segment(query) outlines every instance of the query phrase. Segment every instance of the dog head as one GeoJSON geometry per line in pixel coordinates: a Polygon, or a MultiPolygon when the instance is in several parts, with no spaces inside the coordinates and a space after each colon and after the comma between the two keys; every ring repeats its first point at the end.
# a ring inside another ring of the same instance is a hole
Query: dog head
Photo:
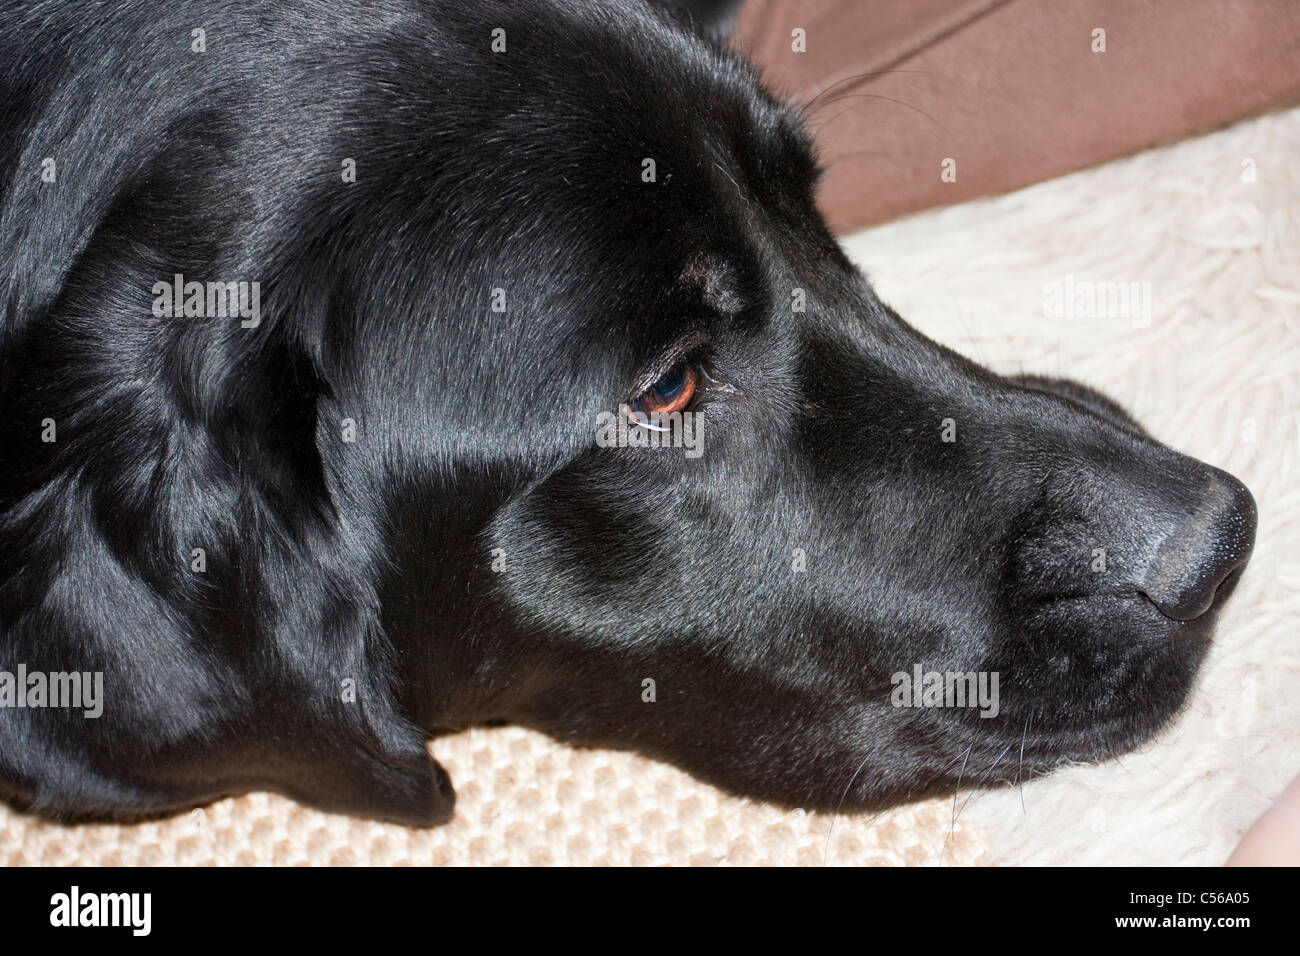
{"type": "MultiPolygon", "coordinates": [[[[794,806],[867,808],[1126,750],[1156,733],[1183,704],[1209,643],[1215,616],[1252,549],[1256,510],[1247,489],[1225,473],[1165,448],[1107,399],[1073,382],[997,376],[908,328],[846,259],[814,208],[817,167],[797,112],[765,93],[748,66],[657,9],[626,4],[487,4],[411,9],[293,61],[267,80],[276,52],[251,35],[232,38],[247,57],[233,80],[212,70],[151,111],[159,146],[104,173],[65,217],[95,228],[10,235],[11,303],[5,394],[24,453],[5,481],[6,615],[12,653],[36,653],[33,634],[66,565],[51,555],[20,574],[15,548],[35,534],[32,515],[53,516],[130,596],[125,624],[178,648],[147,680],[190,695],[170,745],[192,747],[187,780],[219,765],[210,791],[256,782],[340,808],[430,823],[450,810],[447,782],[426,764],[419,732],[508,720],[572,742],[640,749],[730,789],[794,806]],[[261,280],[258,324],[157,317],[155,283],[173,277],[261,280]],[[44,417],[70,423],[55,454],[29,432],[44,417]],[[945,675],[966,675],[980,706],[952,706],[945,675]],[[205,578],[179,559],[205,543],[205,578]],[[346,679],[362,690],[351,702],[334,699],[346,679]],[[339,781],[354,772],[378,797],[339,781]],[[930,674],[946,688],[931,707],[930,674]]],[[[58,611],[80,623],[116,606],[107,593],[58,611]]],[[[118,710],[160,723],[144,703],[118,710]]]]}

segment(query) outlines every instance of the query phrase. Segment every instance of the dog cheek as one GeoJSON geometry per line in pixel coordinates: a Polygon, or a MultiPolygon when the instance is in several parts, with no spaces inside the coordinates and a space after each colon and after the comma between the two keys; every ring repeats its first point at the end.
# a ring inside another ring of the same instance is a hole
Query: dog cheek
{"type": "Polygon", "coordinates": [[[678,598],[686,575],[678,532],[672,517],[622,493],[562,473],[499,512],[485,532],[486,548],[494,558],[492,581],[498,599],[526,621],[556,633],[575,633],[594,645],[620,645],[633,633],[642,638],[672,626],[663,616],[664,602],[678,598]]]}

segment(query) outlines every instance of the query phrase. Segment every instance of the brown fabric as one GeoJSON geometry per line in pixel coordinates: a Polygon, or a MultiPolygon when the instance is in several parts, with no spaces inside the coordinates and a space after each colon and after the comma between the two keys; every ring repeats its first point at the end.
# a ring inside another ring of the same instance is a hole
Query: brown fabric
{"type": "Polygon", "coordinates": [[[734,44],[750,55],[773,90],[806,106],[826,175],[818,198],[833,229],[844,232],[927,208],[1014,189],[1300,100],[1300,2],[1296,0],[782,0],[746,0],[737,23],[734,44]],[[792,51],[793,29],[806,32],[806,53],[792,51]],[[956,181],[941,180],[944,159],[956,160],[956,181]],[[1095,28],[1105,29],[1106,52],[1092,52],[1095,28]]]}

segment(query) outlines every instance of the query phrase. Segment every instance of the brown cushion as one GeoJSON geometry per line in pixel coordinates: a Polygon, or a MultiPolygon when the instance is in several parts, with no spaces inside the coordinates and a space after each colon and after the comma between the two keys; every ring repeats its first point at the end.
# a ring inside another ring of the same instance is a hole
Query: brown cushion
{"type": "Polygon", "coordinates": [[[1290,0],[950,0],[747,0],[740,13],[733,42],[752,57],[771,88],[805,105],[826,173],[819,200],[833,229],[847,231],[923,209],[1013,189],[1300,100],[1300,2],[1290,0]],[[792,51],[792,30],[806,31],[806,53],[792,51]],[[941,178],[945,158],[955,160],[955,182],[941,178]],[[1105,52],[1094,52],[1094,29],[1105,30],[1105,52]]]}

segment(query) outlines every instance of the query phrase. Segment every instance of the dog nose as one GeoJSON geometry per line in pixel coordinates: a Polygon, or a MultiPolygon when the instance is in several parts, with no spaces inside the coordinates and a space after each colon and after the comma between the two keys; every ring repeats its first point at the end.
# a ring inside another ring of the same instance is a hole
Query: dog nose
{"type": "Polygon", "coordinates": [[[1132,583],[1166,616],[1181,621],[1191,620],[1205,613],[1211,606],[1219,587],[1228,575],[1248,561],[1254,545],[1257,521],[1257,506],[1249,490],[1233,477],[1217,469],[1209,469],[1204,485],[1183,499],[1184,513],[1151,542],[1150,560],[1132,583]]]}

